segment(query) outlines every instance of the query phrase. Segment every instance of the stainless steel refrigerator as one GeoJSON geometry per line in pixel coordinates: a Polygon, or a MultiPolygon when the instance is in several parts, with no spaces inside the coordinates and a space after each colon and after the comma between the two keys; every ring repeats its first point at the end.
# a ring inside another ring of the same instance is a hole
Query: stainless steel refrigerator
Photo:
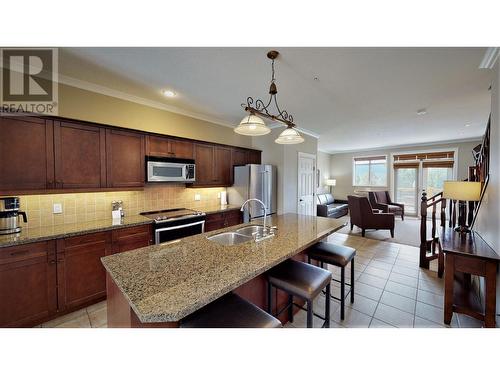
{"type": "MultiPolygon", "coordinates": [[[[277,199],[276,195],[277,189],[277,170],[275,166],[271,165],[247,164],[247,165],[234,167],[234,182],[233,186],[227,189],[228,204],[235,205],[242,205],[247,199],[254,198],[260,199],[266,206],[268,215],[276,214],[277,199]]],[[[244,221],[247,222],[252,219],[264,216],[264,211],[261,205],[256,202],[251,202],[245,207],[244,216],[244,221]]]]}

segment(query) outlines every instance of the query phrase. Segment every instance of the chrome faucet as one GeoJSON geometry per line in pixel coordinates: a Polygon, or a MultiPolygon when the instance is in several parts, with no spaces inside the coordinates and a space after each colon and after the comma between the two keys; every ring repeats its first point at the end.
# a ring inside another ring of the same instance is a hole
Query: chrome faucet
{"type": "Polygon", "coordinates": [[[247,200],[241,205],[240,211],[244,212],[244,208],[249,202],[254,201],[255,201],[261,204],[264,210],[264,217],[263,221],[264,233],[268,232],[267,231],[266,221],[267,213],[267,209],[265,203],[260,200],[255,198],[252,198],[247,200]]]}

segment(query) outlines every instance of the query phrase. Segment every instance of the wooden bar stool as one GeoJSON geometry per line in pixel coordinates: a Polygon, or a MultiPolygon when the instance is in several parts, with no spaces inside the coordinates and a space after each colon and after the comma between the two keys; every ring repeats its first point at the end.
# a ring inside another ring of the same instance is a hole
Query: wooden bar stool
{"type": "Polygon", "coordinates": [[[268,313],[272,314],[273,306],[272,290],[273,286],[286,292],[289,296],[288,305],[276,314],[278,316],[286,309],[288,309],[289,321],[293,323],[293,305],[303,309],[300,305],[294,304],[293,299],[294,296],[306,300],[307,304],[307,322],[307,328],[313,328],[313,314],[325,320],[323,327],[328,328],[330,325],[330,284],[332,277],[331,272],[309,264],[289,259],[275,267],[268,272],[268,313]],[[313,300],[326,287],[327,292],[325,299],[325,317],[313,313],[313,300]]]}
{"type": "Polygon", "coordinates": [[[181,322],[180,327],[183,328],[281,328],[282,326],[280,321],[253,304],[231,292],[211,303],[185,318],[181,322]]]}
{"type": "MultiPolygon", "coordinates": [[[[341,268],[341,280],[332,279],[335,281],[340,283],[341,288],[340,299],[333,296],[330,296],[336,300],[340,300],[341,306],[341,320],[344,320],[345,314],[345,285],[351,286],[349,291],[351,303],[354,303],[354,258],[356,254],[356,250],[353,248],[326,242],[318,242],[309,249],[308,256],[308,263],[311,263],[311,260],[319,261],[322,268],[325,263],[330,264],[341,268]],[[345,282],[345,267],[351,262],[351,284],[345,282]]],[[[326,291],[327,295],[330,292],[326,291]]]]}

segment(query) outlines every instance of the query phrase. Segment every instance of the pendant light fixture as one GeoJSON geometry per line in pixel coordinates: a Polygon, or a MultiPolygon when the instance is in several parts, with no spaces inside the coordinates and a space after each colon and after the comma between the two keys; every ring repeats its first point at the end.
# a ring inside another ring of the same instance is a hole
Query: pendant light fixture
{"type": "Polygon", "coordinates": [[[262,118],[266,118],[286,125],[287,127],[274,142],[280,144],[296,144],[304,142],[304,138],[295,128],[296,125],[293,122],[293,116],[286,111],[280,109],[277,100],[277,89],[275,76],[274,63],[279,54],[279,51],[268,51],[267,56],[271,61],[272,76],[269,91],[270,96],[266,105],[261,99],[254,100],[251,96],[247,98],[247,103],[241,105],[249,114],[243,118],[239,125],[234,129],[235,133],[252,136],[258,136],[268,134],[271,130],[267,127],[262,118]],[[272,114],[269,110],[273,101],[277,111],[277,114],[272,114]]]}

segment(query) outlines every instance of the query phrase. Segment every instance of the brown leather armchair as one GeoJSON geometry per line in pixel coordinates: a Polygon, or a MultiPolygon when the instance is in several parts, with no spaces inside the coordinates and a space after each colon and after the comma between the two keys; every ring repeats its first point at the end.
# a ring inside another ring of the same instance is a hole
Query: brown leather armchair
{"type": "Polygon", "coordinates": [[[350,217],[351,231],[355,225],[362,230],[362,235],[364,238],[366,229],[385,229],[390,230],[391,236],[393,239],[394,237],[395,217],[393,213],[375,213],[368,199],[369,198],[358,196],[348,196],[348,202],[350,217]]]}
{"type": "Polygon", "coordinates": [[[401,215],[401,218],[404,222],[404,204],[392,202],[388,191],[374,191],[368,193],[371,206],[376,209],[379,209],[386,213],[393,213],[396,215],[401,215]]]}

